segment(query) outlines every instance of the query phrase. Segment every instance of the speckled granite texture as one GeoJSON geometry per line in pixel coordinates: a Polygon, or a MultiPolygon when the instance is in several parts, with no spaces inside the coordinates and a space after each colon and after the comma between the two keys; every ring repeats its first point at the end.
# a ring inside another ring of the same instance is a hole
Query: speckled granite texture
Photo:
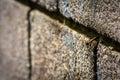
{"type": "Polygon", "coordinates": [[[79,23],[84,25],[88,27],[90,27],[98,31],[98,33],[100,33],[104,35],[106,35],[111,38],[112,38],[117,41],[120,42],[120,8],[119,4],[120,6],[120,1],[118,0],[60,0],[59,3],[59,8],[61,13],[68,18],[71,18],[77,22],[79,22],[79,23]]]}
{"type": "Polygon", "coordinates": [[[86,35],[80,34],[79,34],[66,26],[61,24],[57,21],[51,19],[47,16],[40,12],[36,11],[32,11],[31,16],[32,31],[31,32],[32,36],[31,37],[31,43],[32,59],[32,63],[33,69],[32,74],[33,72],[32,79],[33,80],[93,80],[94,78],[94,71],[93,69],[94,65],[93,50],[95,46],[96,43],[94,42],[90,45],[86,45],[86,42],[90,39],[84,36],[86,35]]]}
{"type": "Polygon", "coordinates": [[[98,56],[97,54],[98,60],[97,59],[98,70],[97,74],[98,76],[98,80],[120,80],[120,52],[117,51],[112,49],[112,47],[108,46],[106,46],[100,43],[98,46],[98,56]]]}
{"type": "Polygon", "coordinates": [[[66,17],[74,19],[76,21],[80,22],[80,23],[85,25],[85,26],[94,24],[89,22],[93,20],[93,16],[92,12],[93,2],[90,2],[90,0],[60,0],[59,3],[59,8],[61,13],[66,17]]]}
{"type": "Polygon", "coordinates": [[[106,34],[111,38],[112,38],[119,42],[120,44],[120,1],[118,0],[96,0],[95,11],[95,22],[96,20],[95,24],[96,24],[94,28],[100,33],[104,34],[102,35],[106,34]]]}
{"type": "Polygon", "coordinates": [[[113,80],[120,80],[120,9],[119,0],[15,0],[19,2],[16,2],[13,0],[1,0],[0,3],[0,73],[0,80],[97,80],[113,80]],[[98,32],[95,31],[89,28],[95,29],[98,32]],[[100,33],[104,35],[100,35],[96,33],[100,33]],[[62,13],[66,18],[61,15],[62,13]],[[79,25],[83,24],[84,26],[79,25]],[[68,18],[74,19],[72,20],[68,18]],[[111,40],[111,38],[115,40],[111,40]],[[60,12],[55,11],[61,11],[60,12]]]}
{"type": "Polygon", "coordinates": [[[28,63],[28,53],[27,46],[28,48],[27,41],[27,19],[26,21],[27,12],[29,8],[23,5],[18,3],[13,0],[0,0],[0,80],[28,80],[28,72],[29,74],[28,68],[29,64],[28,63]]]}

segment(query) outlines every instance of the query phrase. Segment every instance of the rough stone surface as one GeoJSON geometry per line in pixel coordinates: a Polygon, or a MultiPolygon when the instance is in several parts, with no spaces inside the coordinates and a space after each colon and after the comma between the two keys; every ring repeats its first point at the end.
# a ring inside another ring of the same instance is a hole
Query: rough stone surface
{"type": "Polygon", "coordinates": [[[30,0],[34,2],[35,2],[41,6],[43,6],[44,7],[50,11],[56,11],[57,9],[57,0],[30,0]]]}
{"type": "Polygon", "coordinates": [[[120,32],[120,3],[119,5],[120,1],[118,0],[60,0],[59,3],[59,7],[60,11],[65,17],[70,18],[71,18],[77,22],[79,22],[79,23],[97,30],[100,33],[104,35],[105,35],[110,36],[108,37],[112,38],[117,41],[120,42],[120,34],[119,36],[120,32]]]}
{"type": "Polygon", "coordinates": [[[90,40],[84,35],[76,32],[66,26],[61,24],[57,21],[51,19],[47,16],[40,12],[36,11],[32,11],[31,16],[32,31],[31,32],[31,42],[32,60],[32,65],[33,69],[32,74],[32,80],[93,80],[94,76],[94,72],[93,68],[94,66],[93,49],[96,43],[94,42],[90,44],[92,45],[86,45],[86,41],[90,40]]]}
{"type": "Polygon", "coordinates": [[[100,43],[98,46],[98,56],[97,54],[98,58],[97,64],[98,66],[98,73],[97,71],[98,76],[98,80],[120,80],[120,52],[113,50],[112,51],[112,47],[109,47],[100,43]]]}
{"type": "Polygon", "coordinates": [[[59,8],[61,13],[65,16],[69,18],[70,18],[70,17],[76,21],[80,22],[80,23],[85,25],[86,26],[90,25],[93,23],[89,23],[93,20],[93,13],[92,15],[93,9],[92,10],[94,3],[95,2],[90,2],[90,0],[60,0],[59,3],[59,8]]]}
{"type": "Polygon", "coordinates": [[[111,38],[115,39],[116,41],[120,42],[120,0],[96,0],[95,11],[95,22],[96,20],[95,25],[95,27],[94,27],[98,32],[104,34],[102,35],[106,34],[111,38]]]}
{"type": "Polygon", "coordinates": [[[0,0],[0,80],[27,80],[28,76],[28,61],[27,40],[27,26],[26,19],[28,8],[24,6],[23,5],[18,3],[13,0],[0,0]]]}

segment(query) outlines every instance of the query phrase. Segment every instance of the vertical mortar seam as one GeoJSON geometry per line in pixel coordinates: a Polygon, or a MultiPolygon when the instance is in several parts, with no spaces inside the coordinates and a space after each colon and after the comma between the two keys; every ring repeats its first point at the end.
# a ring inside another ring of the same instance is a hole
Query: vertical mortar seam
{"type": "Polygon", "coordinates": [[[97,62],[98,58],[97,56],[98,52],[98,47],[100,39],[100,37],[99,37],[93,51],[94,55],[94,71],[95,77],[94,75],[94,80],[98,80],[98,74],[97,76],[98,68],[97,62]]]}
{"type": "Polygon", "coordinates": [[[27,14],[27,18],[28,24],[27,28],[28,34],[28,56],[29,68],[28,67],[29,71],[28,76],[28,80],[32,80],[32,59],[31,46],[31,40],[30,42],[31,36],[31,24],[30,20],[31,14],[30,16],[32,9],[33,11],[32,5],[30,0],[28,0],[28,4],[30,9],[29,10],[27,14]]]}
{"type": "Polygon", "coordinates": [[[27,16],[28,24],[27,30],[28,32],[28,58],[29,66],[29,70],[28,79],[31,80],[32,72],[32,62],[31,64],[32,59],[31,56],[32,58],[31,53],[31,49],[30,48],[31,44],[30,40],[31,36],[31,24],[29,18],[30,20],[30,16],[31,8],[28,12],[27,16]]]}

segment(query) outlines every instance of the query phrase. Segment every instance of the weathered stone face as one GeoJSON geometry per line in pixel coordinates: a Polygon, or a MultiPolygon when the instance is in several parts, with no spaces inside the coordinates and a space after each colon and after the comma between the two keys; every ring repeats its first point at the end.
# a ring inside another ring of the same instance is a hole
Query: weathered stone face
{"type": "Polygon", "coordinates": [[[93,21],[93,16],[94,18],[93,13],[93,11],[94,7],[93,9],[94,2],[90,2],[89,0],[60,0],[59,3],[59,7],[60,11],[63,15],[67,17],[71,17],[73,19],[78,22],[80,22],[80,24],[84,24],[86,26],[94,24],[90,22],[93,21]]]}
{"type": "Polygon", "coordinates": [[[120,11],[119,0],[60,0],[59,3],[59,7],[60,11],[65,17],[70,18],[71,18],[77,22],[86,26],[94,29],[98,31],[98,33],[100,33],[104,35],[107,34],[107,36],[108,36],[113,39],[119,42],[120,42],[120,34],[119,36],[120,32],[120,11]]]}
{"type": "Polygon", "coordinates": [[[84,80],[93,80],[94,75],[94,71],[93,69],[94,65],[93,56],[93,49],[95,45],[93,42],[91,45],[86,45],[86,41],[87,41],[90,39],[84,36],[86,35],[80,34],[70,29],[66,26],[61,24],[57,21],[51,19],[47,16],[42,13],[37,11],[33,11],[31,14],[31,22],[32,26],[31,37],[31,43],[32,59],[32,63],[33,69],[32,74],[33,72],[32,79],[33,80],[47,80],[45,79],[52,80],[74,80],[72,79],[79,80],[77,79],[84,80]]]}
{"type": "Polygon", "coordinates": [[[50,11],[56,11],[57,9],[57,0],[30,0],[37,3],[38,4],[39,4],[44,7],[50,11]]]}
{"type": "Polygon", "coordinates": [[[96,20],[95,24],[96,23],[94,28],[100,33],[104,34],[102,35],[106,34],[111,38],[115,39],[116,41],[120,42],[120,1],[118,0],[96,0],[95,7],[95,15],[94,13],[95,17],[95,22],[96,20]]]}
{"type": "Polygon", "coordinates": [[[119,80],[120,78],[120,52],[113,50],[112,51],[112,47],[109,47],[100,43],[98,46],[98,56],[97,54],[98,58],[97,64],[98,66],[98,70],[97,74],[98,76],[98,80],[119,80]]]}
{"type": "Polygon", "coordinates": [[[27,46],[28,48],[27,41],[27,25],[26,20],[27,12],[29,8],[24,6],[24,5],[18,3],[13,0],[0,0],[0,80],[27,80],[28,78],[28,72],[29,74],[28,67],[28,53],[27,46]]]}

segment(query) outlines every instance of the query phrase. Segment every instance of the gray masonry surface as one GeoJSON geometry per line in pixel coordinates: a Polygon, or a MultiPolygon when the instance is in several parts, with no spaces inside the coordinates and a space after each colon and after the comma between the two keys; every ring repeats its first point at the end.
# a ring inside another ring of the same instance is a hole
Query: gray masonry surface
{"type": "Polygon", "coordinates": [[[27,22],[26,18],[27,14],[29,8],[12,0],[0,0],[0,80],[27,80],[28,78],[28,72],[29,74],[28,65],[29,67],[28,58],[28,53],[27,46],[28,48],[27,42],[28,38],[27,40],[27,22]]]}
{"type": "Polygon", "coordinates": [[[120,80],[120,0],[1,0],[0,3],[0,73],[0,80],[97,80],[120,80]],[[95,29],[99,33],[103,35],[96,34],[96,32],[90,29],[95,29]],[[64,15],[67,19],[63,18],[64,15]],[[70,19],[73,19],[72,23],[70,19]],[[75,23],[78,22],[79,24],[75,23]],[[112,38],[113,40],[109,39],[112,38]]]}

